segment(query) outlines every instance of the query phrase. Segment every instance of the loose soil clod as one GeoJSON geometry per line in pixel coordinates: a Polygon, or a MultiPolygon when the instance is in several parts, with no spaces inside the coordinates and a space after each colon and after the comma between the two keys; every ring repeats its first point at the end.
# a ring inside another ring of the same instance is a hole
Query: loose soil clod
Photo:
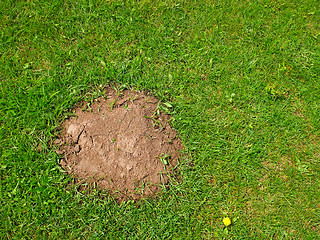
{"type": "Polygon", "coordinates": [[[143,93],[130,91],[117,92],[111,88],[106,88],[107,98],[98,98],[90,107],[86,104],[74,110],[76,116],[65,121],[63,127],[63,137],[58,141],[61,145],[59,151],[65,155],[60,164],[67,172],[89,183],[95,182],[101,188],[116,191],[124,196],[136,199],[154,194],[159,190],[158,184],[166,184],[168,180],[166,173],[176,166],[180,151],[183,147],[175,132],[168,123],[170,116],[158,112],[158,100],[151,96],[147,96],[143,93]],[[82,109],[87,106],[87,110],[82,109]]]}

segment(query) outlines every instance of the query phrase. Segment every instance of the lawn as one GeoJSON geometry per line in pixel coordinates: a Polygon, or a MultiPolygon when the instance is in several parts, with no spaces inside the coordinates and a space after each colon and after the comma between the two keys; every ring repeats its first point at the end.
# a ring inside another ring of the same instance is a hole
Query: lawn
{"type": "Polygon", "coordinates": [[[315,0],[203,1],[61,1],[8,1],[0,1],[0,239],[7,239],[320,239],[320,13],[319,2],[315,0]],[[147,90],[153,93],[162,101],[172,105],[172,123],[185,147],[185,153],[179,167],[180,181],[172,180],[169,186],[156,198],[118,203],[107,193],[96,189],[87,194],[70,185],[71,179],[59,165],[60,158],[53,143],[60,133],[60,125],[71,113],[70,109],[82,100],[91,101],[103,94],[103,88],[111,84],[123,89],[147,90]],[[228,216],[233,223],[225,228],[222,220],[228,216]]]}

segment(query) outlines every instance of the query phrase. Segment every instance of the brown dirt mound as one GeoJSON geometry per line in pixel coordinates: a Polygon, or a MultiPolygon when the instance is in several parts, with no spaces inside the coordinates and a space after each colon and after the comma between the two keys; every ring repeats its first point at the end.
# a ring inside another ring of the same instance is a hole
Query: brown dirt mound
{"type": "Polygon", "coordinates": [[[86,104],[74,110],[76,116],[66,120],[63,126],[63,136],[60,140],[60,153],[65,154],[60,164],[67,172],[89,183],[95,182],[101,189],[108,189],[134,199],[151,195],[159,190],[159,184],[166,184],[168,180],[166,173],[176,166],[180,151],[183,147],[175,132],[168,123],[170,116],[159,112],[159,101],[152,96],[148,96],[140,92],[128,91],[118,92],[110,88],[106,88],[106,98],[99,98],[90,106],[86,104]]]}

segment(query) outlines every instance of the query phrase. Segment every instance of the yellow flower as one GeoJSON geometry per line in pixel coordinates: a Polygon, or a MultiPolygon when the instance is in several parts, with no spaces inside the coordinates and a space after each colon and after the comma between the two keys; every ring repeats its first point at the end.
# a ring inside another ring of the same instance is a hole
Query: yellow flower
{"type": "Polygon", "coordinates": [[[223,219],[223,222],[226,227],[229,227],[227,226],[231,225],[231,219],[228,217],[227,217],[223,219]]]}

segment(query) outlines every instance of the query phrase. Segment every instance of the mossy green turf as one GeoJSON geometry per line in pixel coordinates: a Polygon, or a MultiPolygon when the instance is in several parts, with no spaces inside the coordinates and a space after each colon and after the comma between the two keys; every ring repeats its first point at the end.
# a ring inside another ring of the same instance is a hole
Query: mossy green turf
{"type": "Polygon", "coordinates": [[[0,157],[0,239],[243,239],[320,239],[320,131],[319,117],[320,113],[320,10],[317,0],[295,1],[284,0],[236,1],[223,0],[211,1],[32,1],[0,1],[0,157]],[[52,142],[58,135],[60,123],[70,114],[69,109],[83,99],[90,101],[103,94],[103,86],[114,83],[139,90],[149,90],[164,102],[172,104],[173,124],[185,146],[188,156],[180,165],[181,183],[175,181],[156,199],[118,204],[104,192],[94,191],[87,195],[77,191],[75,187],[66,189],[70,180],[58,165],[59,159],[52,142]],[[232,220],[232,225],[225,229],[221,220],[228,215],[232,220]]]}

